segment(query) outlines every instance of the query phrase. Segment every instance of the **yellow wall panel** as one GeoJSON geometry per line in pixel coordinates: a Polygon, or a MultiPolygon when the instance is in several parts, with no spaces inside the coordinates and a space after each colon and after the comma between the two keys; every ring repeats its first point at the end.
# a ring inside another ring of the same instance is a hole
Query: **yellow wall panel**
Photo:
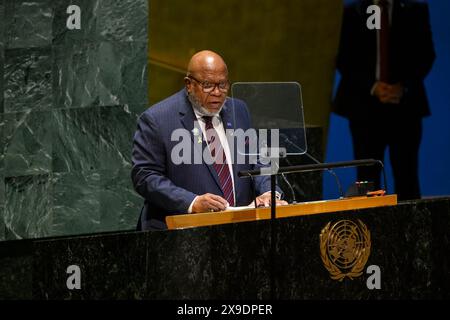
{"type": "Polygon", "coordinates": [[[335,59],[337,51],[343,6],[341,0],[218,0],[214,1],[158,0],[150,0],[149,31],[149,99],[152,104],[179,90],[183,85],[183,75],[191,54],[203,49],[211,49],[222,55],[229,66],[230,81],[297,81],[302,85],[305,114],[305,120],[307,124],[327,127],[334,75],[335,59]]]}

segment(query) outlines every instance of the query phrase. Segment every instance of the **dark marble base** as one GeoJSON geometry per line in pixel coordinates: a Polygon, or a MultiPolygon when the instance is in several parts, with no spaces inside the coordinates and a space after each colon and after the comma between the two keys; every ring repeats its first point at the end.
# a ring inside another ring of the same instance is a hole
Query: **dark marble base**
{"type": "Polygon", "coordinates": [[[271,221],[258,221],[172,231],[106,234],[61,238],[0,242],[0,298],[69,299],[312,299],[433,299],[450,298],[450,198],[401,203],[394,207],[385,207],[280,219],[274,223],[276,237],[275,251],[272,257],[270,243],[271,221]],[[366,285],[368,276],[364,270],[363,275],[352,280],[346,278],[340,282],[332,279],[322,262],[320,252],[320,233],[327,223],[342,219],[360,220],[367,226],[371,234],[371,252],[366,266],[377,265],[381,268],[381,290],[369,290],[366,285]],[[77,264],[81,270],[81,290],[67,290],[67,266],[77,264]]]}
{"type": "Polygon", "coordinates": [[[19,241],[9,241],[0,243],[0,299],[32,299],[33,273],[32,269],[34,258],[33,243],[29,240],[23,240],[19,241]]]}

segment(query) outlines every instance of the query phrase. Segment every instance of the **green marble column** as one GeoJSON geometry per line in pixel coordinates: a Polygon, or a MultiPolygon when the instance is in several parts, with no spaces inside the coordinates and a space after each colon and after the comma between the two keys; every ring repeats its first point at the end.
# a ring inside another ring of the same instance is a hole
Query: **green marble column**
{"type": "Polygon", "coordinates": [[[4,30],[5,24],[4,13],[5,11],[4,0],[0,0],[0,149],[0,213],[0,241],[5,239],[4,209],[5,199],[4,171],[4,167],[3,136],[3,124],[4,100],[3,96],[4,88],[3,82],[4,84],[4,30]]]}
{"type": "Polygon", "coordinates": [[[133,190],[130,177],[132,137],[136,127],[136,117],[147,108],[147,42],[148,0],[84,0],[74,1],[66,0],[50,1],[0,0],[0,157],[0,240],[134,229],[143,202],[133,190]],[[81,7],[81,30],[67,30],[67,6],[75,4],[81,7]]]}

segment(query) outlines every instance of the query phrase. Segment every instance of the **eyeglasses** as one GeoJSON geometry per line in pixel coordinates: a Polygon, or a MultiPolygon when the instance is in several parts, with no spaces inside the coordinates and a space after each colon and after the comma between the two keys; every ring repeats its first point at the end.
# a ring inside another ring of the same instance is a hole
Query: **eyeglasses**
{"type": "Polygon", "coordinates": [[[229,87],[229,83],[228,81],[224,81],[217,83],[213,83],[206,81],[201,81],[190,75],[187,77],[196,81],[196,82],[200,84],[204,93],[209,93],[214,91],[216,87],[217,86],[220,92],[226,93],[228,91],[229,87]]]}

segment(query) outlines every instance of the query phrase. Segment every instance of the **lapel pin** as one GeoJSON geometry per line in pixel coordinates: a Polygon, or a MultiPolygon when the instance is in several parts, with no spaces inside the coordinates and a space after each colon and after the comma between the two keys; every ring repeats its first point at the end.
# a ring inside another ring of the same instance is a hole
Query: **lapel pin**
{"type": "Polygon", "coordinates": [[[192,133],[194,137],[197,137],[197,143],[200,144],[202,143],[202,136],[200,134],[200,130],[196,127],[195,126],[192,130],[192,133]]]}

